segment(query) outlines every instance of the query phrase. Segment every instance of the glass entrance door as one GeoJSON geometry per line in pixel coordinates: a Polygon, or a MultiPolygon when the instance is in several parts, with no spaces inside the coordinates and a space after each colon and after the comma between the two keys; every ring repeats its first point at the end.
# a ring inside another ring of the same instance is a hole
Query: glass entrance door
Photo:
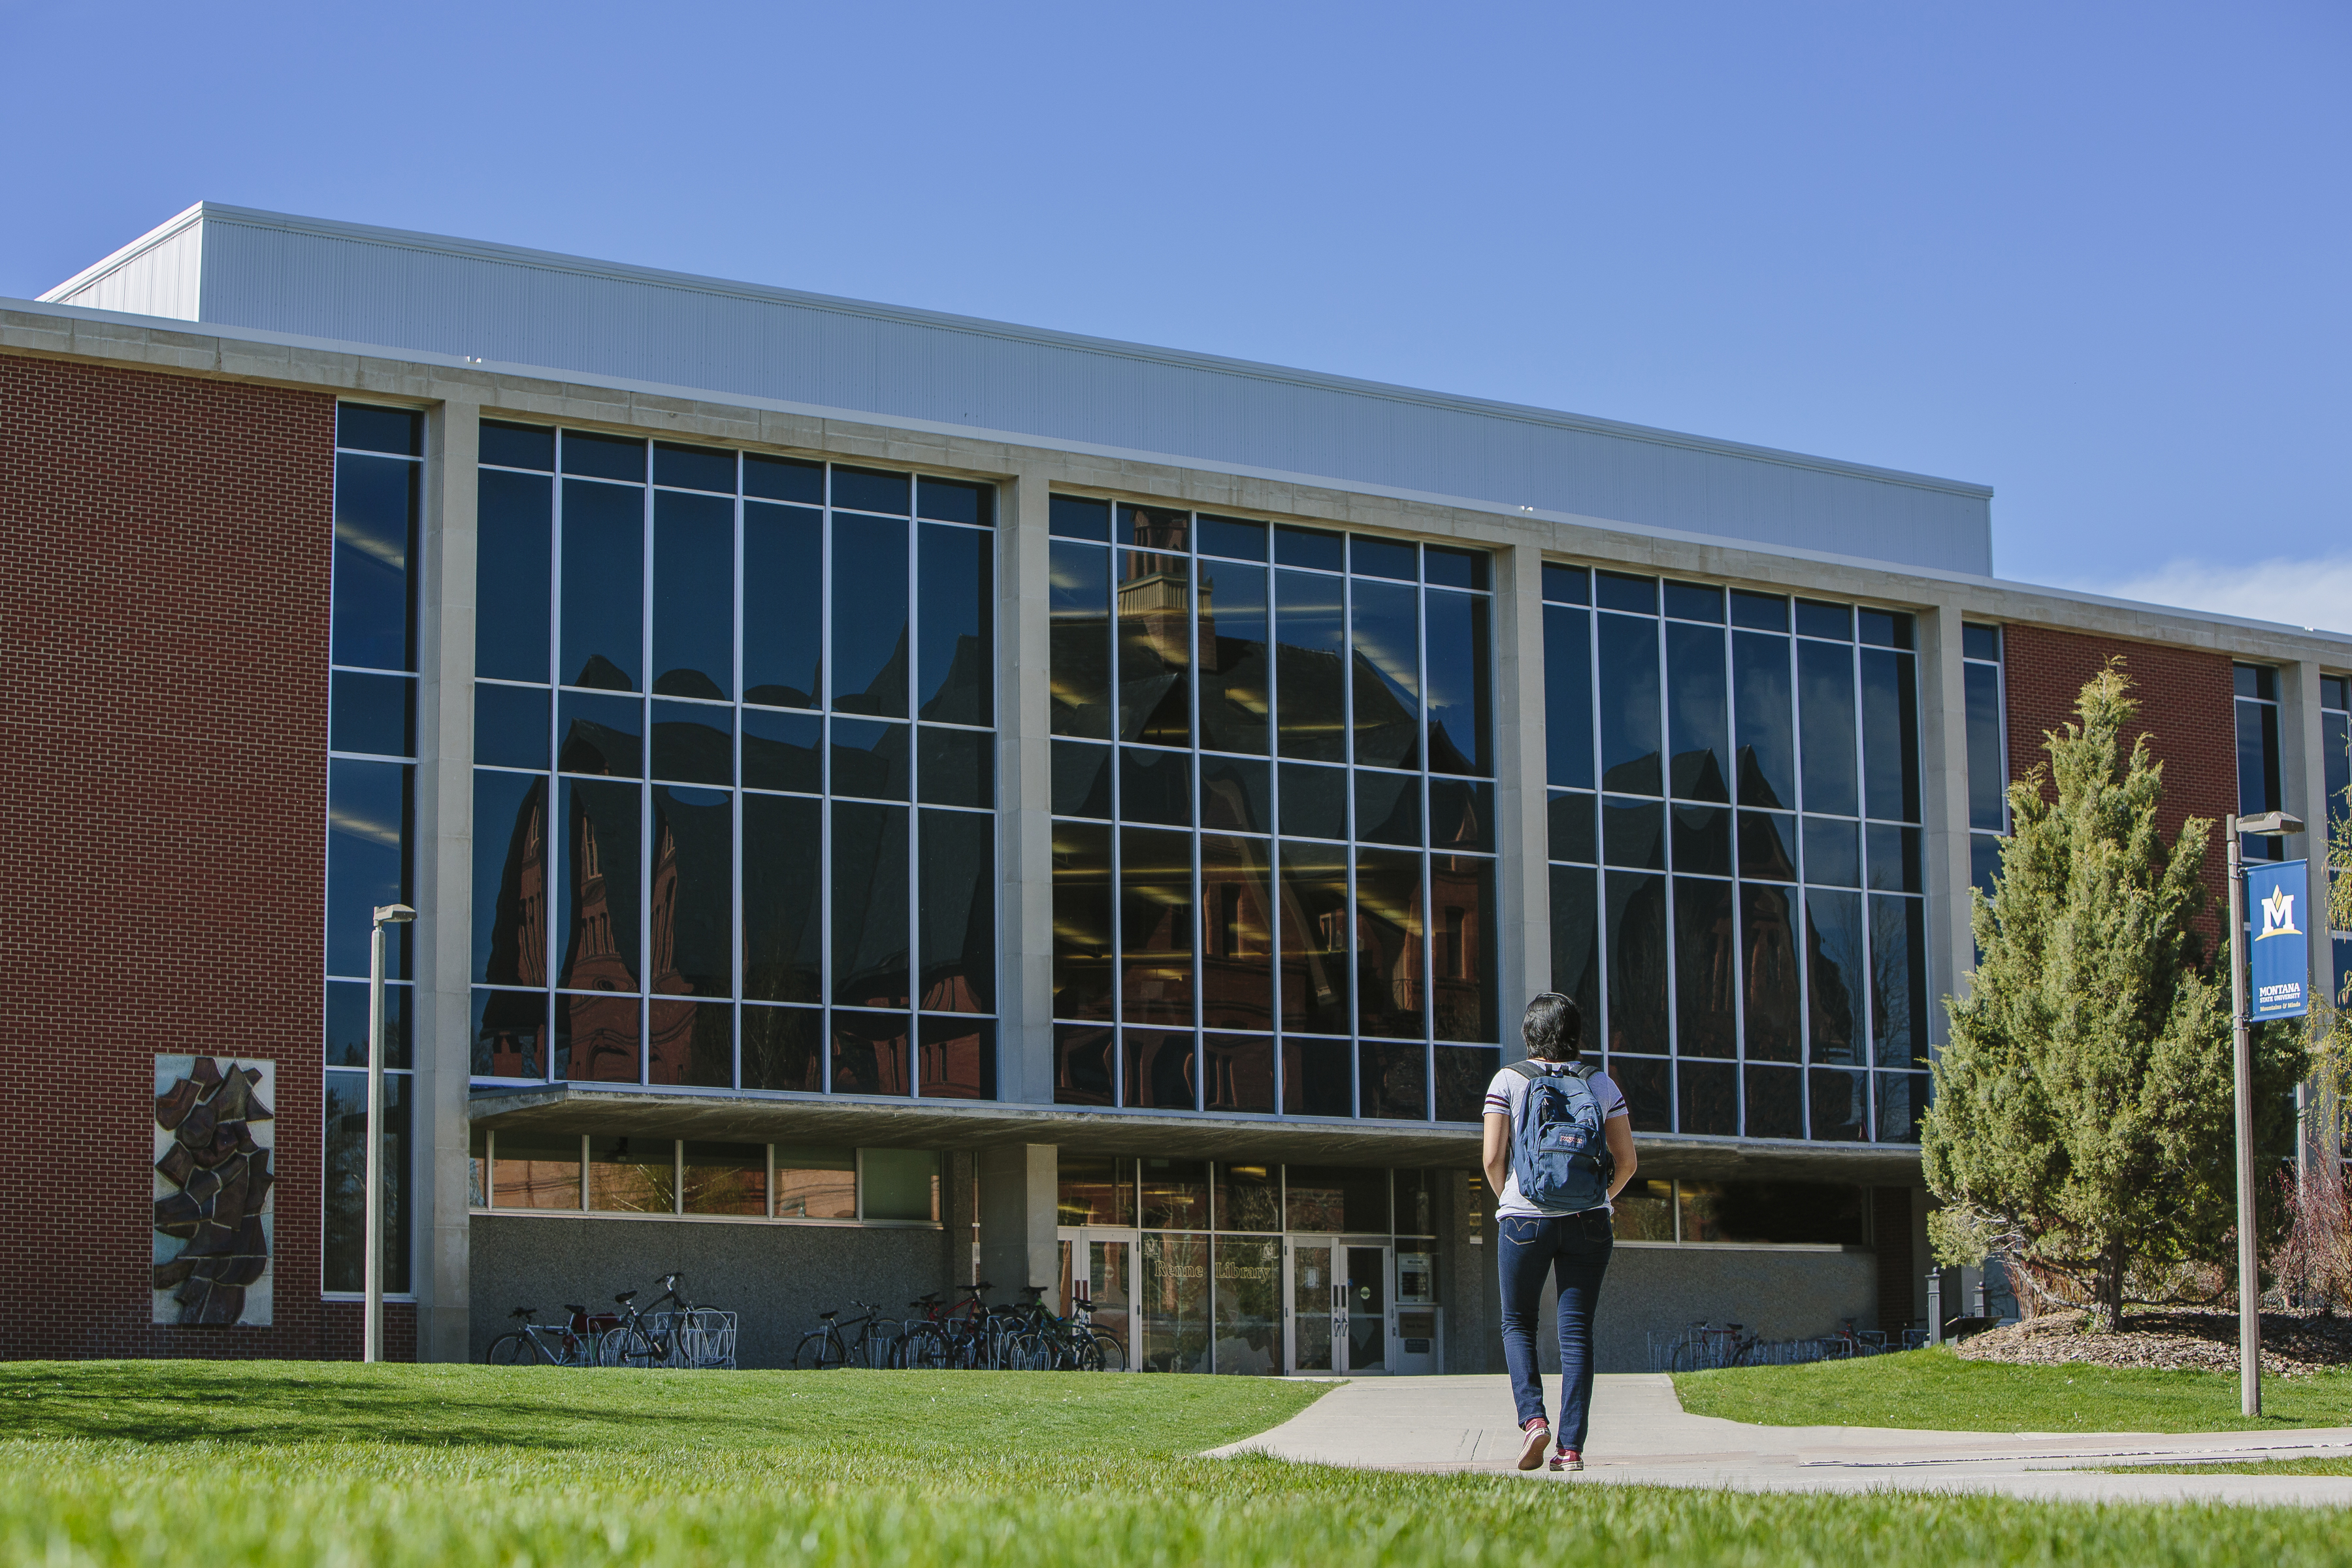
{"type": "Polygon", "coordinates": [[[1287,1331],[1286,1370],[1292,1373],[1332,1373],[1340,1369],[1335,1356],[1335,1308],[1337,1297],[1333,1268],[1334,1246],[1328,1241],[1293,1240],[1286,1243],[1285,1314],[1287,1331]]]}
{"type": "Polygon", "coordinates": [[[1346,1273],[1342,1285],[1344,1300],[1346,1369],[1352,1373],[1389,1371],[1387,1352],[1390,1335],[1389,1247],[1350,1245],[1344,1247],[1346,1273]]]}
{"type": "Polygon", "coordinates": [[[1130,1370],[1135,1364],[1135,1274],[1139,1239],[1135,1232],[1089,1226],[1060,1228],[1057,1310],[1067,1317],[1082,1303],[1087,1307],[1094,1330],[1117,1341],[1124,1353],[1105,1358],[1109,1370],[1130,1370]]]}

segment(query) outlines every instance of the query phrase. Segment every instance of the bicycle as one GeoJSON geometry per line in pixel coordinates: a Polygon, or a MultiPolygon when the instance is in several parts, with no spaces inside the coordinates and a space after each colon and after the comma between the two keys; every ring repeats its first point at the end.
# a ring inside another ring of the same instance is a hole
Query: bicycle
{"type": "Polygon", "coordinates": [[[833,1370],[855,1364],[882,1369],[896,1364],[901,1333],[892,1332],[893,1326],[881,1318],[880,1306],[853,1300],[852,1305],[864,1314],[845,1323],[840,1322],[838,1309],[820,1313],[820,1326],[805,1333],[795,1349],[792,1364],[795,1370],[833,1370]]]}
{"type": "Polygon", "coordinates": [[[660,1278],[663,1293],[644,1310],[633,1305],[638,1292],[632,1290],[617,1294],[614,1300],[622,1311],[619,1323],[601,1335],[595,1344],[595,1363],[604,1366],[651,1367],[668,1363],[677,1357],[680,1327],[687,1316],[697,1310],[697,1305],[685,1300],[676,1288],[682,1276],[675,1270],[660,1278]],[[673,1304],[677,1315],[668,1327],[659,1330],[649,1327],[646,1320],[666,1303],[673,1304]]]}
{"type": "Polygon", "coordinates": [[[574,1325],[585,1324],[588,1315],[583,1307],[567,1304],[571,1319],[563,1324],[549,1325],[536,1322],[536,1308],[518,1307],[509,1315],[520,1326],[493,1341],[485,1354],[485,1364],[499,1366],[535,1364],[583,1367],[592,1364],[595,1342],[575,1331],[574,1325]]]}

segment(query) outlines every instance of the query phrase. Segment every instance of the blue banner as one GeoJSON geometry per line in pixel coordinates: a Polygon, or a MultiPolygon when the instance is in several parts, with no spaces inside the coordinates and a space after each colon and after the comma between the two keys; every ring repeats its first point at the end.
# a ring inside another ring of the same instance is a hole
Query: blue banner
{"type": "Polygon", "coordinates": [[[2257,1021],[2304,1016],[2310,1010],[2309,986],[2310,955],[2307,861],[2249,865],[2245,870],[2247,911],[2252,935],[2249,950],[2249,1016],[2257,1021]]]}

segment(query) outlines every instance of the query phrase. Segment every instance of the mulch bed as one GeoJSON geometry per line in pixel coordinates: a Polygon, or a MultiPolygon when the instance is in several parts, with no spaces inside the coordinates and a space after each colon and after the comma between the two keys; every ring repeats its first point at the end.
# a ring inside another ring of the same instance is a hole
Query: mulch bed
{"type": "MultiPolygon", "coordinates": [[[[1958,1343],[1956,1353],[1963,1358],[2030,1364],[2086,1363],[2109,1367],[2234,1372],[2238,1369],[2239,1319],[2233,1311],[2193,1307],[2128,1310],[2118,1331],[2106,1335],[2083,1331],[2084,1312],[2053,1313],[1974,1335],[1958,1343]]],[[[2352,1316],[2321,1316],[2316,1310],[2284,1310],[2262,1312],[2262,1362],[2264,1373],[2291,1377],[2352,1366],[2352,1316]]]]}

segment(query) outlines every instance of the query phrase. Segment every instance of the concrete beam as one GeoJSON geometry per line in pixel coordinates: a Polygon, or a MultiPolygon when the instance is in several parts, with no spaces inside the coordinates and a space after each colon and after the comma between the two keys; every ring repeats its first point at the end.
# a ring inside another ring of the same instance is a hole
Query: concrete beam
{"type": "Polygon", "coordinates": [[[995,1295],[1008,1296],[1024,1285],[1053,1287],[1057,1280],[1056,1225],[1058,1193],[1057,1149],[1048,1142],[996,1146],[982,1151],[976,1161],[981,1221],[980,1262],[982,1279],[996,1286],[995,1295]]]}

